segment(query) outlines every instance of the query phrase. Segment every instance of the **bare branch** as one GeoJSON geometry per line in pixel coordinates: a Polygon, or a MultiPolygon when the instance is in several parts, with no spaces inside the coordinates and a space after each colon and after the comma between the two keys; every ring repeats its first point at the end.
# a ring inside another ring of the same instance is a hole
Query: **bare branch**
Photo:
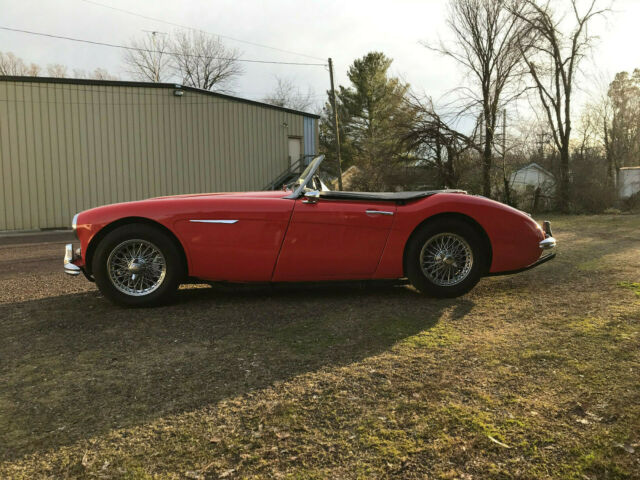
{"type": "Polygon", "coordinates": [[[307,111],[313,107],[314,103],[314,92],[309,88],[306,93],[301,91],[299,87],[296,86],[292,80],[288,78],[276,77],[277,84],[273,92],[266,96],[263,101],[270,104],[302,111],[307,111]]]}
{"type": "Polygon", "coordinates": [[[591,20],[607,12],[608,8],[597,9],[597,5],[600,0],[591,0],[585,12],[581,13],[576,0],[570,0],[571,9],[575,26],[568,34],[561,29],[562,18],[552,10],[550,1],[534,0],[523,0],[518,9],[511,7],[512,12],[526,24],[535,34],[536,44],[525,51],[522,47],[521,52],[535,86],[557,149],[560,155],[560,186],[559,207],[564,210],[569,209],[569,145],[572,128],[571,104],[576,72],[581,61],[596,37],[588,34],[587,27],[591,20]]]}
{"type": "Polygon", "coordinates": [[[238,60],[241,54],[239,50],[228,48],[217,39],[202,32],[190,31],[192,32],[179,31],[173,36],[171,52],[174,72],[182,79],[183,84],[207,90],[227,91],[236,77],[240,75],[243,71],[238,60]]]}
{"type": "Polygon", "coordinates": [[[514,87],[525,72],[522,60],[523,50],[528,50],[533,43],[531,38],[533,31],[521,14],[525,4],[520,0],[494,0],[450,0],[448,24],[456,39],[456,45],[449,47],[441,41],[437,47],[426,45],[431,49],[451,58],[460,64],[471,74],[473,87],[465,91],[472,100],[463,110],[469,110],[472,105],[479,109],[479,116],[482,120],[483,140],[482,156],[483,164],[483,193],[488,197],[491,192],[490,172],[493,160],[494,141],[499,110],[505,108],[506,99],[514,100],[523,89],[514,87]]]}
{"type": "Polygon", "coordinates": [[[51,64],[47,66],[47,72],[48,76],[56,78],[64,78],[68,77],[68,70],[65,65],[57,64],[51,64]]]}
{"type": "Polygon", "coordinates": [[[33,63],[28,65],[20,58],[10,52],[6,53],[0,52],[0,75],[17,76],[38,76],[41,71],[41,67],[33,63]]]}
{"type": "Polygon", "coordinates": [[[132,39],[128,45],[133,48],[125,51],[123,60],[130,74],[135,78],[142,81],[155,82],[155,83],[167,81],[172,73],[170,64],[171,58],[168,52],[169,44],[168,35],[156,31],[147,33],[148,35],[140,39],[132,39]]]}

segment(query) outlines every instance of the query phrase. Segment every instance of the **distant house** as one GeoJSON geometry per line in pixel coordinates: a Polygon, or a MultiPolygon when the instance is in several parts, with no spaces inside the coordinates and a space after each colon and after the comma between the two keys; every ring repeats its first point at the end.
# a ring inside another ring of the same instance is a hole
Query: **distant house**
{"type": "Polygon", "coordinates": [[[623,167],[618,170],[618,191],[620,199],[626,199],[640,192],[640,165],[635,167],[623,167]]]}
{"type": "Polygon", "coordinates": [[[536,163],[531,163],[512,173],[510,180],[511,188],[516,191],[523,193],[529,190],[535,190],[540,188],[540,194],[549,197],[554,195],[555,191],[555,178],[553,174],[536,163]]]}

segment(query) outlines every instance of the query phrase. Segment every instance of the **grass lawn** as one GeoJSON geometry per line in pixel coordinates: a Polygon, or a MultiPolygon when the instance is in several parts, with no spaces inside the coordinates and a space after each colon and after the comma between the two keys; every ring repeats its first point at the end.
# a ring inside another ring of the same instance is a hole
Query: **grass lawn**
{"type": "MultiPolygon", "coordinates": [[[[640,216],[636,215],[551,217],[559,248],[558,258],[536,269],[515,276],[486,278],[464,298],[444,300],[425,299],[409,287],[347,285],[225,289],[193,286],[182,289],[176,304],[158,309],[124,310],[107,303],[89,282],[62,276],[60,247],[38,246],[42,273],[25,273],[16,269],[0,274],[0,478],[114,478],[135,479],[330,478],[503,479],[510,478],[623,479],[640,478],[640,216]]],[[[10,247],[0,250],[0,262],[15,265],[23,251],[10,247]]]]}

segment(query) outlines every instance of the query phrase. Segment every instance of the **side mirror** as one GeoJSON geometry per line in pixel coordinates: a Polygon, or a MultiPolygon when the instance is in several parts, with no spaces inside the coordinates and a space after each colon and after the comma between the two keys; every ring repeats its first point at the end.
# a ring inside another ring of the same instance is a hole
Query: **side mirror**
{"type": "Polygon", "coordinates": [[[320,194],[321,193],[317,190],[312,190],[314,191],[309,191],[304,193],[304,197],[305,197],[302,203],[310,204],[314,204],[318,202],[320,194]]]}

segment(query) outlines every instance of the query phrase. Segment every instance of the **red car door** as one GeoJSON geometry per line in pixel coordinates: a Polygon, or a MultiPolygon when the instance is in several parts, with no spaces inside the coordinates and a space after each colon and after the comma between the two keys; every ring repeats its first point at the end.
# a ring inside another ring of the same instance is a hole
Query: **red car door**
{"type": "Polygon", "coordinates": [[[273,277],[273,281],[311,281],[318,280],[363,279],[372,277],[377,267],[386,243],[396,212],[396,205],[392,202],[380,202],[320,199],[317,203],[305,203],[305,199],[297,199],[294,210],[276,266],[273,277]]]}
{"type": "Polygon", "coordinates": [[[198,202],[196,209],[175,223],[174,227],[188,254],[191,276],[209,280],[248,282],[252,281],[270,281],[291,215],[294,204],[293,200],[278,198],[256,198],[237,196],[216,196],[198,202]]]}

